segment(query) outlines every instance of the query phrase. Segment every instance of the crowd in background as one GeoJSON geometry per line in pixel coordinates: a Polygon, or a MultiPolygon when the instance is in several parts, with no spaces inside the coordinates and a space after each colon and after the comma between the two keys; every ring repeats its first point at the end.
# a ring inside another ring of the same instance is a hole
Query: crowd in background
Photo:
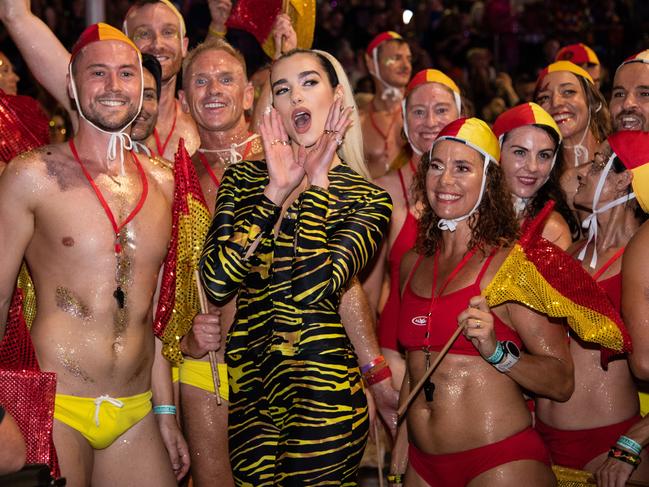
{"type": "MultiPolygon", "coordinates": [[[[372,92],[373,86],[363,60],[363,54],[368,43],[376,34],[388,30],[397,31],[409,41],[413,56],[413,73],[430,66],[441,70],[453,78],[472,105],[475,114],[493,123],[499,113],[521,101],[530,101],[538,71],[552,61],[561,46],[581,41],[593,48],[603,65],[601,90],[608,99],[612,76],[611,69],[628,56],[649,46],[649,3],[639,0],[409,0],[322,0],[318,1],[314,48],[323,48],[335,55],[344,66],[357,92],[372,92]]],[[[85,26],[86,0],[32,0],[31,10],[46,22],[69,50],[85,26]]],[[[30,75],[4,28],[0,26],[0,50],[8,55],[20,77],[19,92],[36,97],[52,115],[64,114],[30,75]]],[[[186,17],[191,48],[206,37],[210,19],[207,0],[184,0],[175,2],[186,17]]],[[[129,6],[129,0],[106,1],[106,22],[119,26],[129,6]]]]}

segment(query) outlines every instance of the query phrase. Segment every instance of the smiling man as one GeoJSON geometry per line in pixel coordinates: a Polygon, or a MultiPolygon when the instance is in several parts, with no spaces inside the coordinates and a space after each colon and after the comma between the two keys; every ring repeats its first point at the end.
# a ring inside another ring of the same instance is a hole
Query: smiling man
{"type": "Polygon", "coordinates": [[[62,472],[71,487],[108,485],[171,486],[189,469],[186,447],[173,416],[154,418],[152,404],[169,404],[173,397],[167,381],[159,380],[168,370],[152,331],[153,299],[171,231],[172,174],[146,157],[124,150],[125,131],[140,112],[143,88],[140,52],[123,33],[103,23],[86,28],[71,54],[67,87],[80,115],[78,133],[67,143],[47,146],[12,160],[0,178],[0,226],[13,231],[0,233],[0,323],[5,323],[18,269],[24,258],[30,268],[38,298],[38,312],[30,332],[41,370],[57,373],[53,436],[62,472]],[[168,456],[163,443],[163,436],[170,452],[168,456]]]}
{"type": "Polygon", "coordinates": [[[361,112],[361,120],[364,143],[364,151],[372,178],[377,178],[406,162],[408,158],[399,158],[406,141],[401,136],[403,124],[401,101],[411,75],[411,53],[408,43],[396,32],[383,32],[375,37],[368,46],[365,56],[365,61],[374,82],[375,94],[361,112]]]}
{"type": "MultiPolygon", "coordinates": [[[[142,52],[156,56],[162,67],[162,82],[158,117],[155,128],[152,147],[155,154],[173,161],[179,139],[184,137],[186,149],[192,154],[200,144],[195,124],[189,115],[183,112],[175,95],[177,77],[187,50],[188,41],[182,16],[169,0],[139,0],[128,10],[124,23],[124,30],[142,52]]],[[[69,112],[76,129],[77,117],[71,106],[66,90],[65,78],[70,55],[46,24],[32,13],[24,0],[1,0],[0,5],[0,18],[37,81],[69,112]]]]}
{"type": "Polygon", "coordinates": [[[649,131],[649,50],[645,50],[625,60],[618,68],[615,74],[611,98],[609,106],[615,131],[626,130],[636,130],[649,131]]]}

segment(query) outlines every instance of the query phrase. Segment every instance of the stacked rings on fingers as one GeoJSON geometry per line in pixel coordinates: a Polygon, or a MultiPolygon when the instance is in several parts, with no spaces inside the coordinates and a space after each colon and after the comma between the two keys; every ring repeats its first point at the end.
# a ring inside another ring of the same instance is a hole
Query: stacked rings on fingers
{"type": "Polygon", "coordinates": [[[273,146],[277,144],[280,144],[285,146],[290,144],[290,141],[277,139],[274,139],[271,143],[270,145],[273,146]]]}
{"type": "Polygon", "coordinates": [[[324,134],[328,134],[326,135],[331,134],[336,132],[331,130],[325,129],[324,132],[324,134]]]}

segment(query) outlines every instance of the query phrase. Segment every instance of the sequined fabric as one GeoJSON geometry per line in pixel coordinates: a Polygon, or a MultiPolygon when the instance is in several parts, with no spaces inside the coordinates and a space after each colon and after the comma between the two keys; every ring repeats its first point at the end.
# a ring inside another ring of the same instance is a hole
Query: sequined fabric
{"type": "Polygon", "coordinates": [[[194,273],[201,255],[204,241],[211,222],[211,218],[194,167],[181,139],[176,156],[174,168],[175,187],[172,211],[172,235],[168,253],[165,262],[154,328],[155,334],[163,340],[163,355],[176,366],[184,360],[179,346],[180,340],[190,329],[194,316],[199,312],[200,307],[194,273]]]}
{"type": "Polygon", "coordinates": [[[49,127],[48,120],[36,101],[30,97],[9,95],[0,90],[0,157],[4,162],[8,162],[19,154],[36,148],[49,143],[49,127]]]}
{"type": "Polygon", "coordinates": [[[554,465],[552,469],[557,479],[557,487],[576,487],[591,486],[595,483],[593,477],[592,473],[554,465]]]}
{"type": "Polygon", "coordinates": [[[54,398],[56,390],[56,377],[54,373],[40,371],[23,314],[23,289],[17,288],[13,297],[8,317],[5,336],[0,345],[0,402],[15,419],[26,441],[27,453],[27,463],[49,464],[52,477],[60,477],[60,472],[52,437],[54,398]]]}
{"type": "Polygon", "coordinates": [[[491,282],[484,291],[488,304],[493,307],[508,301],[518,302],[551,317],[566,318],[570,327],[581,339],[598,344],[612,352],[602,354],[602,361],[605,366],[608,356],[613,352],[629,352],[631,348],[630,338],[618,313],[610,302],[605,292],[575,260],[555,245],[540,236],[541,224],[552,210],[553,204],[548,208],[544,209],[534,221],[503,263],[491,282]]]}

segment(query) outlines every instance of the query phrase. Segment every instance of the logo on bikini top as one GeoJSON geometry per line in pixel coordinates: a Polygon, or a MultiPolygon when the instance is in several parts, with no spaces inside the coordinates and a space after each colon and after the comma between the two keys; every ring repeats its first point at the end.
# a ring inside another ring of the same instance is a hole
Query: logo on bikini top
{"type": "Polygon", "coordinates": [[[428,320],[427,316],[417,316],[413,318],[412,317],[411,323],[417,326],[426,326],[428,320]]]}

